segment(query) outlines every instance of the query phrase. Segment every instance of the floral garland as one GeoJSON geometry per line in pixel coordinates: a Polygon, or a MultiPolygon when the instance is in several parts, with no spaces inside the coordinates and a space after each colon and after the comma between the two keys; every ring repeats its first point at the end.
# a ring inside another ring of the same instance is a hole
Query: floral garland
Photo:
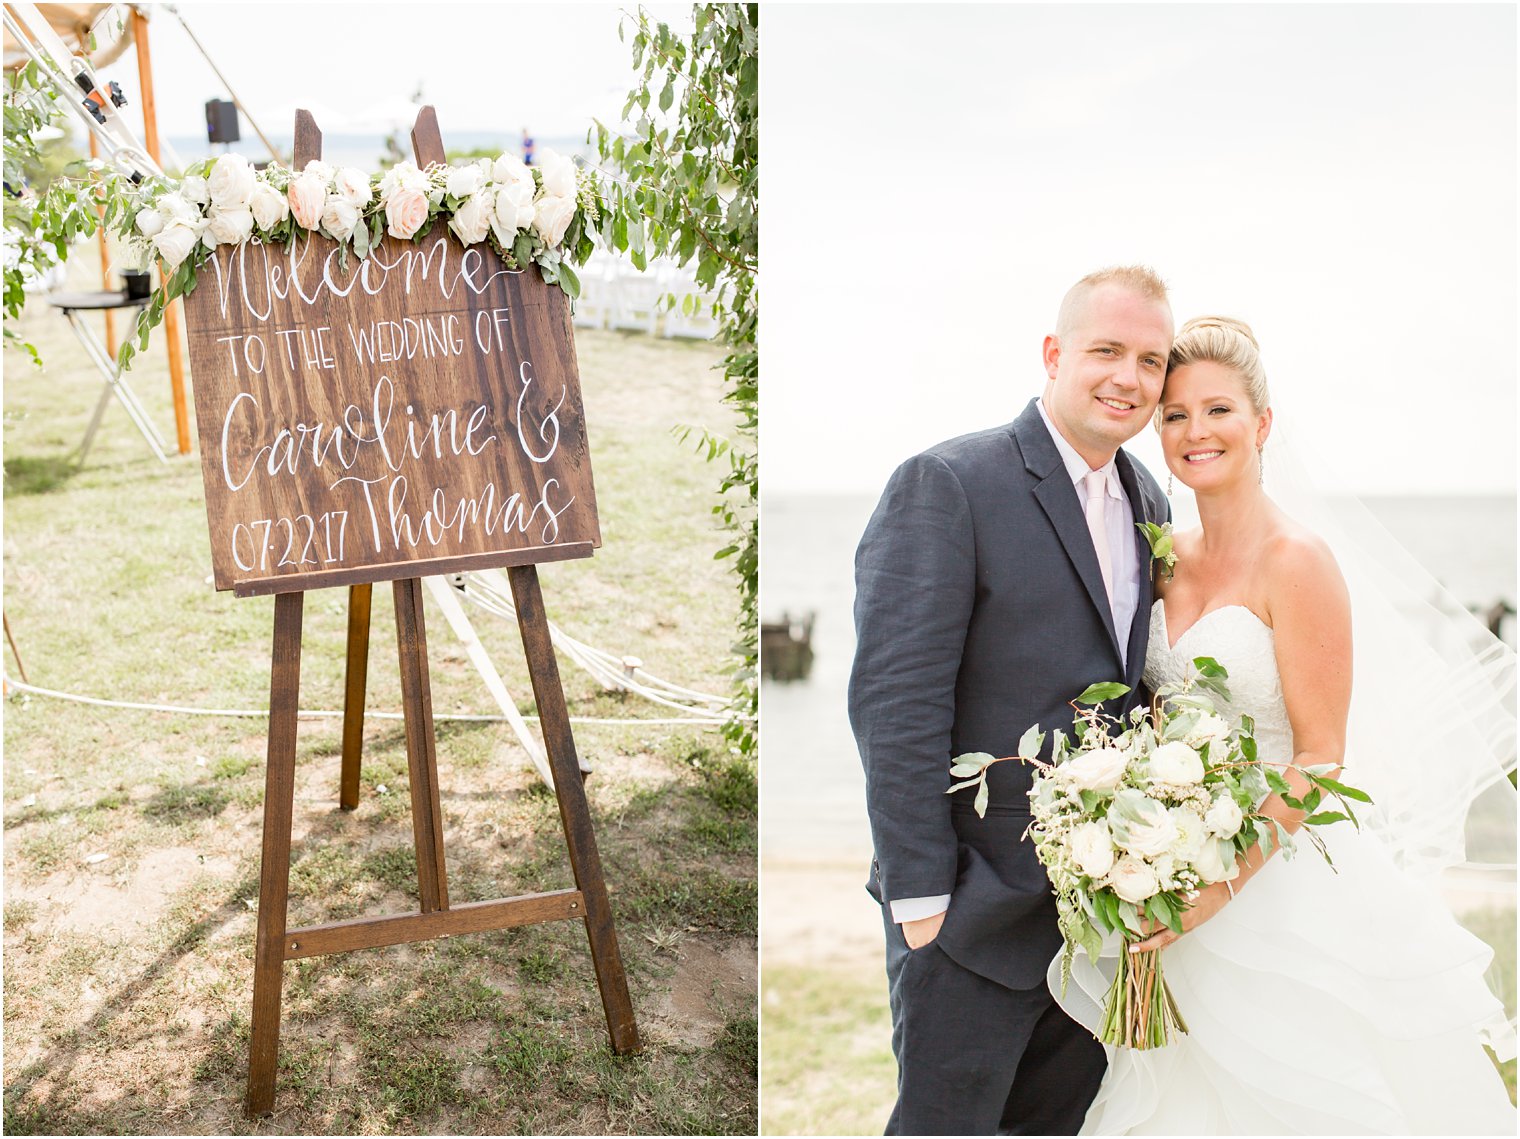
{"type": "Polygon", "coordinates": [[[531,168],[511,153],[459,165],[399,163],[381,176],[312,160],[298,173],[275,162],[259,171],[243,156],[231,153],[192,164],[179,181],[155,176],[139,185],[135,205],[123,212],[119,232],[142,257],[157,256],[163,264],[163,283],[140,313],[134,334],[125,339],[118,358],[123,369],[147,344],[150,330],[162,321],[165,304],[194,290],[197,271],[219,246],[254,241],[291,244],[303,235],[318,234],[338,242],[340,266],[346,270],[349,253],[365,259],[385,235],[420,242],[441,219],[466,246],[486,241],[512,270],[536,263],[546,283],[557,284],[574,299],[581,286],[570,264],[584,264],[594,248],[592,236],[604,208],[596,178],[569,158],[546,149],[531,168]]]}

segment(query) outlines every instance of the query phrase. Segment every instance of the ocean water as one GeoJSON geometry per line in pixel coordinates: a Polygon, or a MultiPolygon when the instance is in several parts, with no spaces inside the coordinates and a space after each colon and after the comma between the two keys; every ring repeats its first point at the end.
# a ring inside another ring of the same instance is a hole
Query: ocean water
{"type": "MultiPolygon", "coordinates": [[[[762,619],[769,621],[816,612],[813,640],[815,662],[809,681],[762,684],[762,857],[777,861],[830,863],[859,859],[863,868],[870,851],[861,768],[846,714],[845,693],[854,645],[852,614],[854,549],[875,505],[874,497],[765,495],[762,522],[762,619]]],[[[1481,610],[1500,598],[1516,603],[1516,499],[1515,495],[1458,497],[1383,497],[1364,500],[1371,511],[1461,604],[1481,610]]],[[[1515,619],[1503,622],[1504,640],[1515,645],[1515,619]]]]}
{"type": "MultiPolygon", "coordinates": [[[[218,156],[226,150],[241,154],[256,162],[268,159],[268,150],[244,121],[241,140],[226,147],[208,142],[204,135],[186,136],[166,136],[165,140],[172,152],[163,155],[165,168],[174,166],[176,155],[180,163],[188,164],[206,156],[218,156]]],[[[384,151],[384,132],[359,134],[323,133],[323,156],[325,161],[337,167],[349,166],[368,171],[378,171],[384,151]]],[[[453,150],[488,149],[494,153],[521,153],[521,137],[520,128],[489,131],[442,132],[445,148],[453,150]]],[[[536,152],[551,149],[565,155],[591,158],[592,150],[583,137],[534,137],[536,152]]],[[[287,132],[268,132],[271,140],[289,158],[293,137],[287,132]]],[[[411,154],[408,125],[399,129],[398,141],[407,154],[411,154]]]]}

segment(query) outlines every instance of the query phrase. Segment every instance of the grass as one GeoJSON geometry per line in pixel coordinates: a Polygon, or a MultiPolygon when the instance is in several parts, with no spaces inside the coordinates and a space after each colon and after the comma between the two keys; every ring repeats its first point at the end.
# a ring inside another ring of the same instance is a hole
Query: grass
{"type": "MultiPolygon", "coordinates": [[[[612,1057],[582,926],[568,921],[288,963],[276,1111],[266,1122],[243,1119],[263,785],[264,720],[107,709],[12,692],[5,713],[5,1131],[17,1133],[754,1133],[757,1121],[755,769],[729,759],[716,730],[656,724],[577,725],[577,747],[597,768],[587,787],[645,1051],[612,1057]],[[749,960],[748,970],[698,964],[749,960]]],[[[70,463],[100,383],[62,319],[36,300],[22,321],[47,363],[42,373],[9,356],[5,404],[5,609],[32,684],[108,699],[217,708],[265,706],[273,602],[212,592],[198,456],[158,463],[114,404],[83,470],[70,463]]],[[[716,473],[670,434],[675,423],[728,428],[712,346],[583,332],[576,334],[604,542],[595,559],[540,567],[549,617],[582,641],[642,658],[649,671],[695,689],[724,692],[736,604],[708,510],[716,473]]],[[[359,809],[338,811],[339,722],[301,721],[298,740],[290,925],[416,909],[404,732],[397,721],[367,722],[359,809]]],[[[505,726],[439,722],[438,746],[451,898],[459,903],[572,885],[555,803],[505,726]]],[[[341,708],[347,595],[331,589],[306,595],[301,707],[341,708]]],[[[448,625],[431,612],[430,667],[435,713],[496,711],[448,625]]],[[[389,589],[375,590],[368,708],[397,709],[401,699],[389,589]]],[[[571,716],[662,717],[662,708],[610,694],[562,659],[561,670],[571,716]]],[[[525,713],[531,692],[515,627],[469,608],[476,629],[525,713]]],[[[173,436],[162,331],[130,379],[157,422],[173,436]]]]}
{"type": "Polygon", "coordinates": [[[878,969],[867,975],[838,965],[806,967],[766,962],[761,1003],[764,1011],[764,1101],[760,1133],[767,1135],[878,1135],[887,1122],[885,1113],[896,1099],[896,1065],[891,1050],[891,1022],[887,1005],[885,973],[878,969]]]}

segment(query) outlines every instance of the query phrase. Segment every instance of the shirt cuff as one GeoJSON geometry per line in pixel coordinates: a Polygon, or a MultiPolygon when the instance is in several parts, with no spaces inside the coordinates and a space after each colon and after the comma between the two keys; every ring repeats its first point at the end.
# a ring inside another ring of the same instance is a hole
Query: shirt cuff
{"type": "Polygon", "coordinates": [[[898,924],[928,918],[946,912],[951,899],[950,893],[941,895],[895,900],[889,903],[893,921],[898,924]]]}

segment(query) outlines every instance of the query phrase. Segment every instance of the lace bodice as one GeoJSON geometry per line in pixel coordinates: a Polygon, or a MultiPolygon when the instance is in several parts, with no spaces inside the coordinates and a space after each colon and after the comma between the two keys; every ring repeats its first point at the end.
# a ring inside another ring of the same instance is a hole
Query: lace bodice
{"type": "Polygon", "coordinates": [[[1152,609],[1144,678],[1148,689],[1181,679],[1195,657],[1210,656],[1228,671],[1227,685],[1232,697],[1229,707],[1219,710],[1232,723],[1243,713],[1253,717],[1260,758],[1288,762],[1293,756],[1292,735],[1276,664],[1274,631],[1243,605],[1231,605],[1209,611],[1184,632],[1174,647],[1169,645],[1164,603],[1158,599],[1152,609]]]}

